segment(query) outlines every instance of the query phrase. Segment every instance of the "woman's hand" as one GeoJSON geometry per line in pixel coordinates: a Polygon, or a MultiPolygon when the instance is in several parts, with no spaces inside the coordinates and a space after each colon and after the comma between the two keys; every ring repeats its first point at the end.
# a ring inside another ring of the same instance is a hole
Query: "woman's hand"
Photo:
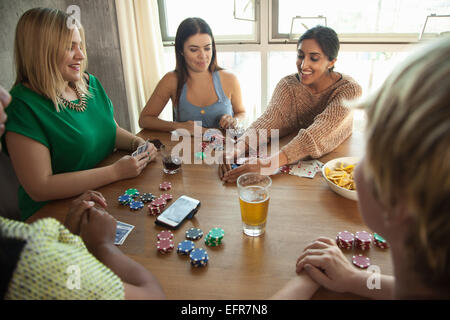
{"type": "Polygon", "coordinates": [[[237,123],[238,123],[237,119],[228,114],[224,114],[221,118],[219,122],[220,127],[224,129],[233,129],[237,127],[237,123]]]}
{"type": "Polygon", "coordinates": [[[227,182],[235,182],[238,178],[242,174],[250,172],[254,172],[258,173],[262,175],[270,175],[274,173],[278,168],[277,166],[274,170],[271,165],[271,159],[269,158],[264,159],[256,158],[248,158],[242,165],[234,169],[229,170],[226,164],[222,165],[221,164],[222,168],[219,167],[219,176],[223,173],[222,181],[227,182]]]}
{"type": "Polygon", "coordinates": [[[296,270],[298,274],[304,269],[312,279],[321,285],[331,290],[338,292],[350,292],[351,282],[359,271],[354,268],[338,246],[337,246],[335,241],[329,238],[321,237],[316,240],[305,248],[302,254],[298,259],[296,265],[296,270]]]}
{"type": "Polygon", "coordinates": [[[116,176],[116,180],[120,180],[129,178],[133,178],[139,175],[151,160],[150,157],[150,153],[147,149],[147,151],[136,156],[132,156],[128,155],[123,157],[117,161],[113,165],[113,171],[116,176]]]}
{"type": "Polygon", "coordinates": [[[105,210],[92,207],[82,217],[80,228],[80,235],[89,251],[95,256],[99,249],[105,246],[114,245],[117,223],[116,219],[107,212],[105,210]]]}
{"type": "Polygon", "coordinates": [[[83,214],[88,210],[93,207],[97,204],[106,209],[107,205],[106,200],[100,192],[89,190],[84,193],[73,201],[70,208],[65,220],[64,224],[69,231],[73,234],[78,235],[80,234],[80,226],[83,214]]]}

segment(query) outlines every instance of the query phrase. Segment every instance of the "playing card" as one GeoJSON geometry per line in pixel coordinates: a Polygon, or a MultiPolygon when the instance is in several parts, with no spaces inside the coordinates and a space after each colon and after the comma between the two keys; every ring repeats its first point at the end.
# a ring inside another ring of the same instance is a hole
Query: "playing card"
{"type": "Polygon", "coordinates": [[[134,226],[129,224],[118,221],[117,220],[117,224],[116,231],[115,240],[114,244],[117,245],[122,245],[127,237],[134,228],[134,226]]]}
{"type": "Polygon", "coordinates": [[[292,165],[289,174],[294,175],[300,176],[301,177],[314,178],[315,174],[320,171],[323,166],[323,163],[317,160],[311,160],[307,161],[299,161],[296,165],[292,165]]]}
{"type": "Polygon", "coordinates": [[[134,152],[133,152],[132,156],[136,156],[142,153],[147,151],[149,144],[148,139],[145,143],[138,147],[136,151],[134,152]]]}

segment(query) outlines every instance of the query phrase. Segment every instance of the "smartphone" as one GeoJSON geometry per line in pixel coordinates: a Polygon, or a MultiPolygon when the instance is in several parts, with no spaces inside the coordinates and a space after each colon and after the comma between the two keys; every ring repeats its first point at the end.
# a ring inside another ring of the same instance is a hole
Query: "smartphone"
{"type": "Polygon", "coordinates": [[[159,215],[155,221],[155,225],[156,224],[175,229],[179,227],[186,218],[191,219],[198,210],[200,206],[200,201],[187,196],[183,195],[167,208],[163,213],[159,215]]]}

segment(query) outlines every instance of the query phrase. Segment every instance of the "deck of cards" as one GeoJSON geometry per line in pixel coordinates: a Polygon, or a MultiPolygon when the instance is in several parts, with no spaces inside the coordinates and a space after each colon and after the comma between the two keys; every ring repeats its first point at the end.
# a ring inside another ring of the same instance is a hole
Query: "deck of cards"
{"type": "Polygon", "coordinates": [[[117,225],[116,230],[115,240],[114,244],[117,245],[122,245],[130,233],[134,228],[134,226],[123,222],[117,221],[117,225]]]}
{"type": "Polygon", "coordinates": [[[300,161],[296,164],[290,166],[290,170],[288,174],[295,175],[302,177],[310,178],[310,179],[314,178],[315,174],[320,171],[324,164],[321,162],[317,160],[311,160],[307,161],[300,161]]]}
{"type": "Polygon", "coordinates": [[[137,150],[132,153],[132,155],[133,157],[143,153],[146,152],[149,146],[149,141],[147,140],[146,142],[138,147],[137,150]]]}

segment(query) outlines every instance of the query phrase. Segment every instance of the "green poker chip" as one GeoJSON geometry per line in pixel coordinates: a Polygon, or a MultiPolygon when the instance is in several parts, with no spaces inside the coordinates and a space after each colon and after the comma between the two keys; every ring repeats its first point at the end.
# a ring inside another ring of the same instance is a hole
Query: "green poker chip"
{"type": "Polygon", "coordinates": [[[131,188],[127,190],[126,189],[125,194],[132,196],[130,197],[135,197],[139,196],[139,192],[138,190],[134,188],[131,188]]]}

